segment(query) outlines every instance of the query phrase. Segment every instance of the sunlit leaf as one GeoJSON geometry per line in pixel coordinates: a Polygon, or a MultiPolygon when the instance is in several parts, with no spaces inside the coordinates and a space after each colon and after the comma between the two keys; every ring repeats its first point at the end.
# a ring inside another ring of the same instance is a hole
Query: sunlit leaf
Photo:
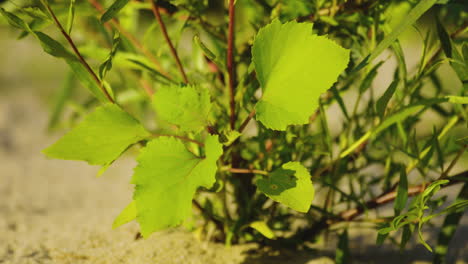
{"type": "Polygon", "coordinates": [[[341,47],[325,37],[312,34],[312,24],[306,23],[289,22],[284,24],[276,20],[260,30],[255,39],[252,51],[253,61],[258,78],[262,87],[263,93],[261,100],[256,104],[256,119],[269,128],[276,130],[285,130],[288,125],[307,124],[311,115],[317,107],[319,96],[328,89],[336,82],[339,75],[347,66],[349,59],[349,51],[341,47]]]}

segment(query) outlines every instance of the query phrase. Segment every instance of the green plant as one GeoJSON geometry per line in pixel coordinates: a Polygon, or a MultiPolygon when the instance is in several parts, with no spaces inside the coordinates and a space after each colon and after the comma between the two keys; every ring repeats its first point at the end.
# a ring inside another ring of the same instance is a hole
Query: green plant
{"type": "MultiPolygon", "coordinates": [[[[434,196],[440,188],[467,181],[467,166],[454,176],[451,172],[467,150],[467,113],[468,47],[461,37],[466,30],[466,12],[461,1],[331,1],[231,0],[227,2],[178,0],[168,1],[41,1],[35,4],[17,3],[1,11],[7,22],[22,31],[20,37],[32,36],[37,39],[47,53],[65,61],[74,74],[58,94],[49,127],[56,128],[69,101],[81,107],[75,114],[83,118],[62,138],[44,151],[47,156],[60,159],[83,160],[102,167],[101,173],[132,146],[139,149],[138,163],[131,181],[136,186],[133,200],[115,220],[115,227],[136,219],[144,237],[156,231],[181,224],[191,215],[192,205],[201,212],[197,216],[204,219],[203,230],[216,229],[215,239],[229,244],[253,240],[267,245],[304,246],[304,241],[312,241],[324,230],[342,231],[338,245],[337,262],[346,262],[349,224],[360,216],[390,202],[394,202],[395,217],[363,216],[362,221],[371,223],[378,231],[378,244],[396,229],[403,229],[400,246],[404,247],[416,227],[421,242],[431,251],[421,232],[422,225],[443,213],[454,219],[468,207],[464,190],[458,200],[440,212],[435,211],[444,201],[434,196]],[[424,38],[423,53],[416,69],[409,69],[398,38],[424,14],[438,18],[449,17],[454,21],[430,25],[424,38]],[[393,81],[381,95],[372,83],[386,59],[378,56],[388,50],[397,61],[393,81]],[[437,70],[446,63],[452,67],[462,84],[458,90],[444,88],[437,70]],[[417,127],[426,123],[428,112],[440,116],[443,121],[428,134],[416,133],[417,127]],[[49,25],[56,25],[69,48],[44,32],[49,25]],[[90,93],[85,95],[71,90],[76,78],[90,93]],[[339,118],[340,128],[330,128],[331,117],[339,118]],[[410,172],[417,177],[418,185],[408,186],[410,172]],[[405,14],[407,18],[396,24],[391,16],[405,14]],[[313,203],[314,194],[320,190],[323,200],[313,203]],[[71,36],[80,33],[86,41],[78,42],[71,36]],[[448,25],[456,29],[450,35],[444,28],[448,25]],[[379,166],[371,173],[365,171],[372,166],[379,166]],[[425,82],[431,82],[432,88],[428,90],[425,82]]],[[[450,241],[450,234],[440,239],[442,248],[450,241]]],[[[444,250],[436,250],[438,259],[443,259],[444,250]]]]}

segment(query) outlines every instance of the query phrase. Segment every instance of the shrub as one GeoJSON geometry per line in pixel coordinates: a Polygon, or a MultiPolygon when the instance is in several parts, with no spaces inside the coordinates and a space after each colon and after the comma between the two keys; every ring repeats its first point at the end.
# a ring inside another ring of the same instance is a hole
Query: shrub
{"type": "MultiPolygon", "coordinates": [[[[183,0],[161,1],[52,1],[42,0],[14,5],[8,3],[0,10],[6,21],[21,32],[19,38],[31,37],[36,39],[47,53],[64,61],[73,73],[58,93],[50,120],[50,129],[68,118],[64,113],[71,101],[85,110],[76,113],[80,118],[69,132],[43,152],[51,158],[86,161],[90,164],[102,166],[101,173],[130,149],[138,149],[137,166],[131,179],[135,189],[133,200],[115,220],[114,228],[136,219],[145,238],[155,231],[188,223],[193,207],[199,211],[192,220],[205,231],[215,228],[214,239],[228,244],[254,241],[264,245],[301,247],[326,230],[340,233],[336,261],[342,263],[347,255],[347,231],[352,221],[369,222],[376,230],[378,244],[402,230],[398,244],[403,248],[414,232],[418,233],[419,241],[431,251],[420,229],[435,217],[445,215],[444,227],[456,226],[468,204],[467,167],[456,168],[467,148],[467,115],[468,47],[462,38],[466,28],[466,6],[460,1],[353,1],[257,0],[201,1],[183,0]],[[423,15],[432,22],[417,27],[423,42],[422,54],[416,67],[409,67],[399,37],[423,15]],[[397,61],[387,87],[376,87],[374,80],[389,60],[397,61]],[[457,199],[445,205],[445,196],[435,195],[440,189],[459,183],[464,184],[457,199]],[[458,78],[455,89],[442,82],[439,68],[447,65],[452,68],[458,78]],[[380,216],[375,209],[393,203],[393,215],[380,216]],[[77,80],[89,91],[85,94],[70,91],[77,80]],[[434,115],[442,122],[433,122],[434,115]]],[[[435,254],[436,262],[443,259],[454,228],[440,233],[435,254]]]]}

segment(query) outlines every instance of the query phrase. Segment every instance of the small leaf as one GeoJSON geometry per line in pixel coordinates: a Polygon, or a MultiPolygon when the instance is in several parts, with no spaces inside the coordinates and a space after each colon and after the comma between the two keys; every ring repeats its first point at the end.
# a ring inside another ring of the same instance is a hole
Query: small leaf
{"type": "Polygon", "coordinates": [[[131,145],[149,136],[149,134],[141,125],[138,121],[117,106],[112,104],[108,104],[99,107],[92,113],[85,117],[85,119],[73,129],[51,146],[42,151],[51,158],[70,160],[82,160],[94,165],[106,165],[112,162],[117,158],[131,145]]]}
{"type": "Polygon", "coordinates": [[[41,32],[34,32],[35,35],[40,42],[41,45],[44,51],[49,54],[55,57],[60,58],[64,58],[68,60],[77,60],[75,56],[70,52],[59,42],[52,38],[46,34],[41,32]]]}
{"type": "Polygon", "coordinates": [[[215,183],[216,165],[217,159],[223,154],[222,145],[218,141],[218,137],[209,135],[205,142],[205,151],[206,157],[199,157],[190,152],[179,139],[168,137],[161,137],[150,141],[137,158],[138,164],[134,171],[132,182],[135,186],[134,198],[137,209],[137,220],[141,227],[141,233],[145,237],[158,230],[178,225],[190,215],[193,196],[199,187],[210,188],[215,183]]]}
{"type": "Polygon", "coordinates": [[[67,23],[66,30],[69,35],[71,34],[73,26],[75,14],[75,1],[77,0],[70,0],[70,3],[68,13],[67,23]]]}
{"type": "Polygon", "coordinates": [[[114,221],[112,227],[114,229],[119,227],[134,220],[137,216],[137,212],[136,205],[135,201],[133,201],[128,205],[123,209],[123,210],[117,217],[114,221]]]}
{"type": "Polygon", "coordinates": [[[198,132],[204,128],[208,123],[208,117],[212,106],[208,89],[190,85],[188,86],[162,86],[155,94],[153,100],[153,105],[157,113],[161,119],[177,126],[183,131],[198,132]]]}
{"type": "Polygon", "coordinates": [[[436,22],[437,31],[442,48],[445,54],[448,58],[452,58],[452,46],[450,37],[443,25],[441,23],[439,19],[437,17],[436,22]]]}
{"type": "Polygon", "coordinates": [[[51,129],[55,127],[59,121],[65,107],[65,105],[70,96],[72,92],[72,91],[75,87],[76,80],[73,73],[69,72],[67,75],[65,82],[62,88],[57,92],[56,97],[54,100],[54,105],[52,110],[51,113],[48,125],[48,128],[51,129]]]}
{"type": "Polygon", "coordinates": [[[424,1],[420,1],[407,15],[400,23],[399,25],[395,27],[393,31],[381,41],[373,51],[358,65],[354,71],[361,69],[367,64],[371,62],[375,59],[386,49],[404,32],[412,25],[428,10],[438,1],[436,0],[426,0],[424,1]]]}
{"type": "Polygon", "coordinates": [[[457,104],[468,104],[468,97],[456,96],[446,96],[446,98],[447,98],[449,102],[457,104]]]}
{"type": "Polygon", "coordinates": [[[399,81],[398,79],[395,79],[390,85],[381,97],[380,97],[376,103],[376,109],[379,116],[382,119],[385,113],[388,103],[392,97],[395,92],[398,85],[399,81]]]}
{"type": "Polygon", "coordinates": [[[359,93],[361,93],[362,94],[368,90],[376,76],[377,76],[378,70],[383,63],[385,61],[381,61],[373,67],[366,76],[362,82],[359,88],[359,93]]]}
{"type": "Polygon", "coordinates": [[[300,212],[307,212],[309,209],[314,197],[314,189],[312,184],[311,177],[307,169],[297,162],[290,162],[283,165],[281,169],[278,169],[271,173],[267,179],[259,179],[256,183],[259,190],[272,199],[300,212]]]}
{"type": "Polygon", "coordinates": [[[5,18],[10,25],[17,28],[22,29],[29,32],[31,30],[26,22],[25,22],[20,18],[14,14],[5,10],[6,9],[0,8],[0,12],[5,18]]]}
{"type": "Polygon", "coordinates": [[[229,146],[235,141],[243,134],[238,131],[234,130],[230,130],[224,133],[223,134],[223,135],[225,139],[226,140],[222,141],[223,145],[228,146],[229,146]]]}
{"type": "Polygon", "coordinates": [[[250,223],[250,225],[249,226],[257,231],[264,236],[269,239],[275,239],[275,236],[273,232],[264,221],[257,221],[250,223]]]}
{"type": "Polygon", "coordinates": [[[201,40],[199,36],[195,34],[193,39],[196,44],[200,47],[204,54],[208,59],[212,61],[216,60],[216,58],[217,56],[208,48],[206,46],[201,40]]]}
{"type": "Polygon", "coordinates": [[[398,184],[397,195],[395,199],[394,205],[395,215],[399,215],[401,211],[405,208],[408,197],[408,182],[406,172],[406,170],[403,166],[400,171],[400,180],[398,184]]]}
{"type": "Polygon", "coordinates": [[[97,98],[103,103],[107,103],[108,99],[107,98],[102,91],[98,83],[93,78],[88,71],[84,65],[77,59],[75,55],[70,52],[60,43],[49,36],[41,32],[33,32],[38,40],[39,40],[42,47],[45,52],[55,57],[59,58],[63,58],[75,74],[78,79],[82,84],[86,88],[97,98]]]}
{"type": "Polygon", "coordinates": [[[114,36],[113,43],[110,53],[104,62],[100,65],[99,70],[99,77],[102,79],[104,79],[107,73],[107,72],[111,70],[113,65],[112,63],[113,59],[116,54],[119,47],[120,41],[120,36],[118,32],[116,32],[114,36]]]}
{"type": "Polygon", "coordinates": [[[114,18],[120,10],[124,8],[129,2],[131,0],[116,0],[107,10],[102,16],[101,18],[101,22],[104,23],[114,18]]]}
{"type": "MultiPolygon", "coordinates": [[[[451,241],[456,231],[460,221],[464,213],[462,210],[458,212],[453,212],[447,215],[444,220],[443,224],[438,237],[437,245],[435,249],[434,259],[433,263],[436,264],[445,263],[445,257],[448,252],[448,248],[451,241]]],[[[466,182],[462,188],[462,189],[458,195],[457,200],[468,199],[468,185],[466,182]]]]}
{"type": "Polygon", "coordinates": [[[328,89],[336,82],[339,75],[347,66],[349,59],[349,51],[323,36],[312,35],[312,24],[304,23],[290,22],[283,24],[278,20],[274,20],[272,23],[260,30],[255,39],[252,51],[253,61],[258,79],[262,87],[263,93],[261,100],[256,104],[256,119],[268,128],[276,130],[285,130],[288,125],[308,124],[310,117],[317,107],[319,96],[328,89]]]}
{"type": "Polygon", "coordinates": [[[338,244],[336,249],[335,258],[335,263],[338,264],[343,264],[350,263],[350,254],[349,245],[348,234],[347,230],[344,230],[342,234],[340,234],[338,244]]]}
{"type": "Polygon", "coordinates": [[[414,225],[405,225],[403,228],[400,245],[400,250],[403,251],[407,243],[411,238],[412,234],[414,230],[414,225]]]}

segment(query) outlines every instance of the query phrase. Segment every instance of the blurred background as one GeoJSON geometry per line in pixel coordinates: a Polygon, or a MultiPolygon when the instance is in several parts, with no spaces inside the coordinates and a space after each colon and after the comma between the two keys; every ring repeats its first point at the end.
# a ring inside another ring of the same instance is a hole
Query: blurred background
{"type": "MultiPolygon", "coordinates": [[[[66,124],[53,131],[48,130],[54,99],[59,89],[67,82],[69,72],[65,63],[44,53],[36,41],[30,37],[18,41],[18,31],[12,29],[1,17],[0,22],[0,263],[231,263],[310,263],[332,263],[336,239],[332,235],[325,241],[320,241],[315,252],[283,252],[279,255],[249,251],[256,245],[245,245],[226,248],[222,245],[198,240],[195,234],[179,229],[160,232],[145,240],[135,238],[139,228],[133,223],[116,230],[111,229],[113,221],[125,204],[131,201],[132,186],[128,183],[135,161],[130,157],[119,159],[99,180],[95,177],[99,168],[79,162],[46,159],[41,150],[50,144],[65,132],[66,124]]],[[[352,238],[351,251],[357,263],[431,263],[431,254],[422,246],[412,241],[411,250],[400,253],[389,241],[381,247],[375,246],[375,230],[360,229],[349,234],[352,238]]],[[[449,252],[451,263],[468,263],[468,218],[466,214],[451,244],[449,252]]],[[[422,49],[421,35],[415,29],[411,29],[400,39],[408,61],[408,68],[413,68],[417,65],[422,49]]],[[[446,64],[438,71],[443,86],[454,91],[461,89],[461,84],[450,67],[446,64]]],[[[378,87],[387,87],[392,78],[396,62],[390,59],[380,69],[374,85],[378,87]]],[[[429,243],[433,243],[438,235],[428,230],[426,234],[429,243]]],[[[443,191],[448,195],[458,192],[459,185],[443,191]]],[[[466,156],[457,169],[462,170],[468,168],[466,156]]],[[[419,25],[423,29],[431,22],[423,19],[419,25]]],[[[71,104],[69,108],[75,111],[80,106],[71,104]]],[[[385,59],[390,54],[384,53],[380,58],[385,59]]],[[[435,222],[440,224],[442,218],[435,222]]]]}

